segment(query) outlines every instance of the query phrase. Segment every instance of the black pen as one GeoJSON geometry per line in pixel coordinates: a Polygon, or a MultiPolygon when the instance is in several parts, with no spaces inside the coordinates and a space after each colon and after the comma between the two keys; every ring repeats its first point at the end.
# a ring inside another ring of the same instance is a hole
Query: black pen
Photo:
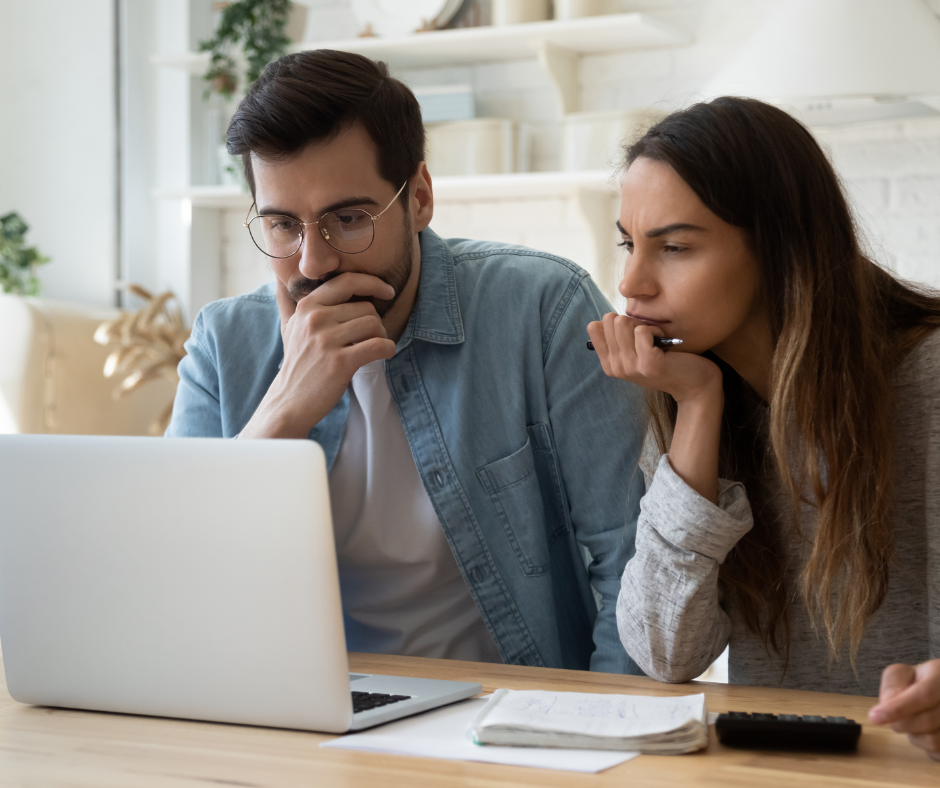
{"type": "MultiPolygon", "coordinates": [[[[668,350],[672,346],[683,344],[683,339],[654,336],[653,341],[654,347],[660,348],[664,350],[668,350]]],[[[591,351],[596,351],[592,341],[587,341],[587,349],[591,351]]]]}

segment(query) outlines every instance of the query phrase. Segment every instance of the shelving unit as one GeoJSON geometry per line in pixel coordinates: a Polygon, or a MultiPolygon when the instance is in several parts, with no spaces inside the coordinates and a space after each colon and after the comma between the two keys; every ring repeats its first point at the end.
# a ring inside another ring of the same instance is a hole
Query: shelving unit
{"type": "MultiPolygon", "coordinates": [[[[299,51],[322,48],[353,52],[385,61],[395,70],[518,60],[536,57],[553,81],[566,113],[578,111],[577,64],[581,55],[607,52],[680,46],[691,43],[692,35],[639,13],[627,13],[560,21],[546,21],[499,27],[493,26],[436,31],[397,38],[360,38],[302,43],[293,49],[299,51]]],[[[166,56],[156,55],[151,60],[156,65],[185,69],[195,75],[202,75],[208,67],[208,53],[190,53],[166,56]]]]}
{"type": "MultiPolygon", "coordinates": [[[[394,72],[424,68],[465,66],[535,59],[551,80],[564,115],[580,110],[579,63],[583,55],[679,47],[692,43],[692,35],[641,13],[626,13],[561,21],[548,21],[501,27],[492,26],[428,32],[397,38],[361,38],[307,42],[293,46],[294,52],[322,48],[353,52],[387,62],[394,72]]],[[[590,236],[597,265],[612,258],[614,240],[610,219],[615,187],[607,171],[574,172],[529,172],[492,175],[434,178],[435,197],[442,202],[563,198],[569,200],[590,236]]],[[[212,255],[220,255],[219,218],[224,211],[248,211],[252,198],[235,186],[193,186],[181,189],[164,189],[153,192],[163,202],[180,201],[184,216],[191,216],[191,260],[204,268],[203,279],[213,267],[212,255]]],[[[150,61],[156,66],[197,77],[204,74],[209,62],[207,53],[181,52],[153,56],[150,61]]],[[[220,270],[213,270],[211,280],[219,282],[220,270]]]]}

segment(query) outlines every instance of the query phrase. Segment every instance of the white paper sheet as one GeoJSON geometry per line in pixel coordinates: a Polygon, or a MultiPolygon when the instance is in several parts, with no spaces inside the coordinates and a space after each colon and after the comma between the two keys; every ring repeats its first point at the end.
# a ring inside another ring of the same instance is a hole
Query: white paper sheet
{"type": "Polygon", "coordinates": [[[358,733],[324,742],[319,746],[457,760],[476,761],[560,770],[594,773],[602,771],[635,757],[639,753],[607,751],[488,746],[477,746],[466,738],[466,728],[486,703],[487,697],[465,701],[358,733]]]}

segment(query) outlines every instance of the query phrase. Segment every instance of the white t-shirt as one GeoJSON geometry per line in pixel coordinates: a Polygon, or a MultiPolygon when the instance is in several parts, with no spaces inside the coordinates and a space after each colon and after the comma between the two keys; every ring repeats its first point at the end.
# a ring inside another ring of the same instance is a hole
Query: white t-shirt
{"type": "Polygon", "coordinates": [[[350,411],[346,431],[329,480],[343,607],[346,620],[347,647],[353,651],[493,662],[502,661],[456,563],[430,499],[418,473],[385,374],[385,360],[379,360],[358,369],[350,385],[350,411]]]}

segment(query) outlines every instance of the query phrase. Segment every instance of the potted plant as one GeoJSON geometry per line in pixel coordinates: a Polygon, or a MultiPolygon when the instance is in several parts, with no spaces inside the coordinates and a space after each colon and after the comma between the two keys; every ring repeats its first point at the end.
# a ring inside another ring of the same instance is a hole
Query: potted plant
{"type": "Polygon", "coordinates": [[[289,33],[297,29],[296,38],[302,37],[307,7],[285,0],[238,0],[224,4],[220,21],[213,37],[200,42],[198,50],[211,53],[209,68],[204,77],[209,86],[207,92],[215,92],[230,100],[240,85],[236,62],[236,48],[240,47],[241,55],[246,63],[245,88],[257,79],[266,65],[284,55],[292,40],[289,33]]]}
{"type": "Polygon", "coordinates": [[[35,247],[25,247],[25,237],[29,227],[17,213],[12,212],[0,217],[0,288],[1,292],[32,296],[39,296],[40,283],[34,272],[34,267],[49,262],[49,258],[41,255],[35,247]]]}

